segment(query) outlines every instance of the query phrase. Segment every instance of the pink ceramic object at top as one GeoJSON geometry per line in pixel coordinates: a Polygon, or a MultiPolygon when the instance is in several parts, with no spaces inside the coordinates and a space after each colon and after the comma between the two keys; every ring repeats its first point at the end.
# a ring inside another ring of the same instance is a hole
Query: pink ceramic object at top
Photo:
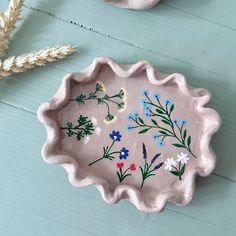
{"type": "Polygon", "coordinates": [[[106,202],[113,204],[122,199],[127,199],[131,202],[140,210],[147,212],[160,212],[168,201],[182,206],[189,203],[193,196],[196,175],[207,176],[214,170],[216,159],[210,145],[212,135],[220,128],[220,118],[216,111],[204,106],[210,101],[210,93],[204,89],[189,87],[183,75],[177,73],[168,75],[159,72],[149,62],[143,61],[133,65],[121,65],[108,58],[96,58],[90,66],[81,72],[69,74],[63,80],[62,84],[54,97],[39,107],[38,114],[39,120],[45,125],[47,133],[47,140],[42,150],[43,157],[46,162],[54,164],[61,164],[67,171],[70,183],[77,187],[84,187],[90,185],[95,185],[106,202]]]}
{"type": "Polygon", "coordinates": [[[132,9],[141,10],[147,9],[152,7],[160,1],[161,0],[104,0],[107,2],[114,4],[114,5],[119,7],[132,9]]]}

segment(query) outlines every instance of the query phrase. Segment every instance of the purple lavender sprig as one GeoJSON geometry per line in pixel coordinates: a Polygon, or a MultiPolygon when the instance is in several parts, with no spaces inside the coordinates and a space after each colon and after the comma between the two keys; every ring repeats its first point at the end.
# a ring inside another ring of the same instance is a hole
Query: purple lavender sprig
{"type": "Polygon", "coordinates": [[[162,162],[160,163],[154,167],[154,170],[158,170],[164,163],[165,162],[162,162]]]}
{"type": "Polygon", "coordinates": [[[155,176],[154,170],[155,171],[161,168],[161,166],[165,163],[161,162],[158,164],[153,168],[152,169],[153,165],[154,164],[161,154],[161,153],[156,154],[152,159],[150,163],[151,164],[148,164],[147,159],[147,152],[145,144],[143,142],[143,158],[145,162],[144,161],[144,166],[139,166],[142,176],[141,188],[143,188],[144,183],[146,179],[152,176],[155,176]]]}
{"type": "Polygon", "coordinates": [[[161,153],[157,154],[152,158],[151,163],[152,165],[154,163],[161,154],[159,154],[161,153]]]}
{"type": "Polygon", "coordinates": [[[143,142],[143,157],[146,161],[147,157],[147,153],[145,144],[143,142]]]}

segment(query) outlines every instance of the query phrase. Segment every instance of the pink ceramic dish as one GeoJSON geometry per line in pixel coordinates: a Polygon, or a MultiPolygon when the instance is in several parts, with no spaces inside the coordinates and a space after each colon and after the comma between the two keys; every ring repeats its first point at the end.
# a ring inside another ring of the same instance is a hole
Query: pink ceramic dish
{"type": "Polygon", "coordinates": [[[168,75],[159,72],[148,61],[142,61],[132,65],[121,65],[108,58],[96,58],[90,66],[81,72],[67,75],[63,80],[62,84],[53,98],[40,106],[37,114],[40,121],[45,125],[47,133],[47,140],[42,149],[42,154],[45,161],[52,164],[61,164],[67,171],[70,183],[77,187],[83,187],[94,184],[99,190],[104,200],[108,203],[113,204],[118,202],[122,199],[127,199],[140,210],[147,212],[161,212],[168,201],[183,206],[191,202],[194,192],[196,175],[207,176],[213,171],[216,162],[215,155],[211,148],[210,143],[212,136],[220,127],[220,118],[216,111],[204,106],[210,101],[210,93],[204,89],[195,89],[187,85],[186,80],[183,75],[177,73],[168,75]]]}
{"type": "Polygon", "coordinates": [[[104,0],[107,2],[114,4],[114,5],[119,7],[133,9],[138,10],[142,10],[150,8],[157,4],[160,0],[104,0]]]}

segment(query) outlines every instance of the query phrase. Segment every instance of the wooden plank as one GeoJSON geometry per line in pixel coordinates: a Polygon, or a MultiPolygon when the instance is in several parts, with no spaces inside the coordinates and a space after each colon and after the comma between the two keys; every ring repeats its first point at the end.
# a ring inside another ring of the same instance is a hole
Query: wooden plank
{"type": "Polygon", "coordinates": [[[218,177],[213,176],[199,181],[195,198],[191,206],[182,208],[169,205],[163,214],[146,215],[139,212],[125,200],[113,206],[104,203],[95,187],[77,189],[69,185],[65,171],[61,168],[44,163],[40,155],[40,151],[45,135],[34,114],[0,103],[0,118],[1,122],[0,131],[0,140],[4,140],[0,145],[1,165],[0,169],[1,211],[0,215],[1,221],[0,231],[8,231],[8,235],[86,235],[108,235],[112,233],[119,236],[132,235],[185,235],[187,231],[191,229],[191,235],[235,235],[236,228],[234,218],[236,211],[236,207],[234,203],[234,197],[236,193],[236,184],[218,177]]]}
{"type": "MultiPolygon", "coordinates": [[[[98,0],[71,0],[69,5],[62,2],[54,1],[42,2],[38,0],[27,0],[26,5],[54,14],[58,17],[69,22],[76,23],[82,27],[89,29],[103,35],[116,38],[118,40],[131,44],[136,47],[151,51],[154,53],[185,62],[190,65],[194,65],[207,70],[232,78],[234,78],[236,70],[234,63],[236,57],[235,53],[236,47],[235,41],[236,35],[236,31],[223,27],[222,26],[184,12],[174,8],[170,8],[168,5],[160,4],[156,7],[148,11],[141,12],[119,9],[98,0]],[[230,58],[230,60],[225,59],[230,58]]],[[[235,3],[230,5],[235,12],[235,3]]]]}
{"type": "MultiPolygon", "coordinates": [[[[76,198],[80,201],[71,212],[65,211],[66,206],[71,206],[67,202],[65,206],[49,206],[47,209],[38,207],[36,210],[24,202],[27,200],[36,204],[41,204],[45,202],[41,201],[35,201],[28,198],[24,200],[20,198],[18,204],[13,204],[9,206],[4,205],[3,209],[4,215],[1,225],[6,228],[5,230],[0,228],[0,232],[4,232],[2,235],[46,236],[51,235],[90,236],[99,235],[97,236],[112,235],[125,236],[134,234],[139,235],[147,235],[152,236],[161,235],[184,235],[191,230],[191,235],[196,236],[200,233],[204,236],[213,235],[218,236],[216,235],[234,236],[235,232],[213,225],[170,211],[157,216],[143,216],[138,212],[123,203],[118,207],[114,206],[113,207],[101,204],[96,201],[88,201],[95,204],[88,209],[83,209],[81,206],[86,199],[81,199],[77,194],[76,198]],[[132,213],[125,216],[124,212],[132,211],[132,213]],[[105,216],[101,217],[102,212],[105,216]],[[15,227],[11,227],[13,223],[15,227]],[[19,204],[23,204],[23,207],[19,204]]],[[[59,191],[63,194],[69,192],[59,191]]]]}
{"type": "Polygon", "coordinates": [[[180,0],[166,0],[161,2],[161,4],[164,4],[170,6],[168,7],[173,7],[179,10],[179,11],[183,11],[197,17],[203,18],[205,20],[213,22],[227,28],[232,30],[236,30],[236,23],[235,19],[236,11],[236,2],[233,0],[222,1],[220,0],[207,0],[209,1],[203,0],[198,1],[180,0]]]}

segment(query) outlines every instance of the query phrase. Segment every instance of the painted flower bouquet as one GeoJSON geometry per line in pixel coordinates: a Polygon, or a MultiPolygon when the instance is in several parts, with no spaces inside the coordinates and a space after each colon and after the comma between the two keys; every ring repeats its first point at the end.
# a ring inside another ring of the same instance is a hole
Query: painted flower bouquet
{"type": "Polygon", "coordinates": [[[148,212],[160,212],[168,201],[181,205],[186,205],[191,201],[194,190],[193,188],[196,174],[203,176],[209,175],[215,167],[215,158],[209,142],[213,133],[219,128],[220,122],[218,114],[213,110],[204,106],[210,97],[209,92],[203,89],[195,89],[187,86],[185,78],[179,74],[170,75],[166,77],[159,72],[149,63],[144,61],[137,64],[121,66],[109,58],[99,58],[94,60],[93,64],[81,73],[74,73],[67,76],[64,80],[59,91],[54,98],[40,107],[38,113],[39,120],[47,127],[48,139],[42,151],[44,159],[49,163],[61,163],[68,173],[70,182],[76,186],[83,187],[93,184],[97,186],[105,201],[109,203],[115,203],[124,198],[136,205],[138,209],[148,212]],[[159,80],[155,75],[159,75],[165,79],[159,80]]]}
{"type": "Polygon", "coordinates": [[[154,166],[153,166],[158,158],[161,154],[161,153],[156,154],[151,160],[150,164],[148,164],[147,159],[147,152],[145,144],[143,142],[143,154],[144,164],[143,168],[142,166],[139,167],[142,174],[142,177],[141,188],[143,188],[145,180],[150,177],[153,176],[155,176],[155,174],[154,172],[161,168],[163,164],[163,162],[161,162],[158,164],[154,166]]]}
{"type": "Polygon", "coordinates": [[[108,135],[112,141],[110,145],[105,147],[103,147],[103,153],[102,157],[92,162],[88,165],[91,166],[98,162],[102,160],[107,159],[112,161],[115,157],[117,155],[119,156],[120,160],[125,159],[129,156],[129,150],[124,147],[123,147],[119,150],[114,151],[113,148],[114,144],[121,141],[121,137],[122,137],[119,131],[112,131],[112,133],[108,135]]]}
{"type": "Polygon", "coordinates": [[[192,138],[188,133],[186,127],[187,123],[186,119],[182,119],[181,124],[179,124],[177,118],[172,119],[172,114],[175,108],[174,104],[170,98],[165,99],[164,105],[160,102],[160,93],[153,93],[153,101],[149,95],[149,91],[145,89],[143,92],[145,98],[141,100],[141,104],[143,105],[144,109],[144,113],[145,117],[150,118],[148,123],[143,120],[138,114],[137,112],[128,116],[128,120],[132,123],[126,128],[130,131],[134,129],[140,129],[139,134],[143,134],[156,129],[158,133],[153,133],[153,140],[157,142],[161,147],[165,147],[165,139],[170,138],[174,139],[172,145],[178,148],[183,148],[187,150],[194,158],[196,158],[195,154],[191,151],[191,142],[192,138]]]}

